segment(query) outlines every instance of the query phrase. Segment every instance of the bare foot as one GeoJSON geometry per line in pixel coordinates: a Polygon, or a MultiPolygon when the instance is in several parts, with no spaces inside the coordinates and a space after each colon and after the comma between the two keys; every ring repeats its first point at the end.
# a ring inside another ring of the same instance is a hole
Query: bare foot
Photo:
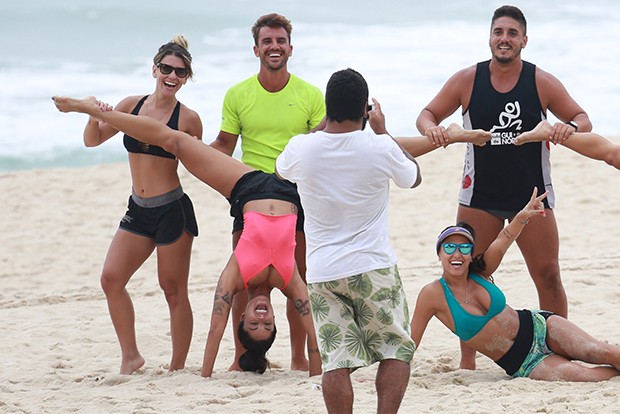
{"type": "Polygon", "coordinates": [[[530,142],[536,142],[545,141],[549,139],[551,135],[552,126],[548,121],[544,120],[539,122],[535,128],[530,131],[524,132],[514,139],[514,145],[521,145],[530,142]]]}
{"type": "Polygon", "coordinates": [[[480,129],[470,130],[466,130],[456,123],[451,123],[446,130],[451,142],[470,142],[478,146],[484,146],[491,137],[491,133],[480,129]]]}
{"type": "Polygon", "coordinates": [[[81,99],[74,98],[63,96],[55,96],[51,98],[59,111],[64,112],[76,112],[87,113],[91,115],[95,115],[101,111],[98,105],[98,103],[95,97],[91,96],[81,99]]]}
{"type": "Polygon", "coordinates": [[[310,370],[309,369],[309,360],[304,357],[303,359],[297,360],[291,360],[291,370],[306,371],[310,370]]]}
{"type": "Polygon", "coordinates": [[[123,360],[121,366],[120,370],[120,374],[124,374],[127,375],[131,374],[140,368],[144,365],[145,361],[142,356],[138,355],[138,357],[128,360],[123,360]]]}

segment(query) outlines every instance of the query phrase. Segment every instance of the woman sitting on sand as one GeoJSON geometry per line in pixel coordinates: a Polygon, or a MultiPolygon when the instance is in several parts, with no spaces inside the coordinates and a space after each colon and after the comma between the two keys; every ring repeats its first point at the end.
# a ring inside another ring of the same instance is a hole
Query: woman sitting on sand
{"type": "Polygon", "coordinates": [[[563,317],[544,311],[516,310],[507,305],[503,292],[494,284],[492,274],[498,267],[508,248],[521,232],[530,219],[538,220],[544,218],[532,218],[544,214],[543,200],[547,193],[537,197],[536,188],[529,202],[501,232],[485,252],[472,258],[475,236],[472,228],[464,223],[446,228],[438,237],[436,249],[443,268],[443,277],[424,286],[418,296],[411,324],[412,337],[418,347],[429,320],[434,316],[470,346],[493,360],[511,376],[553,381],[596,381],[607,380],[620,374],[620,348],[597,340],[563,317]],[[587,367],[571,360],[577,360],[600,366],[587,367]]]}
{"type": "Polygon", "coordinates": [[[243,370],[263,373],[269,364],[264,355],[272,345],[276,332],[273,309],[270,300],[270,292],[275,287],[295,303],[308,337],[309,369],[310,376],[321,374],[321,363],[312,322],[306,286],[299,274],[294,260],[295,230],[299,199],[292,184],[279,179],[274,175],[256,171],[242,163],[216,150],[183,132],[170,129],[165,125],[147,117],[131,115],[116,111],[93,98],[79,99],[53,97],[54,102],[60,111],[86,113],[146,143],[157,145],[176,156],[192,174],[227,198],[231,204],[231,216],[243,215],[244,229],[240,241],[221,274],[216,288],[210,328],[207,340],[201,374],[206,377],[211,376],[219,346],[227,323],[233,297],[236,293],[247,289],[249,300],[238,326],[239,336],[248,352],[240,357],[239,363],[243,370]]]}

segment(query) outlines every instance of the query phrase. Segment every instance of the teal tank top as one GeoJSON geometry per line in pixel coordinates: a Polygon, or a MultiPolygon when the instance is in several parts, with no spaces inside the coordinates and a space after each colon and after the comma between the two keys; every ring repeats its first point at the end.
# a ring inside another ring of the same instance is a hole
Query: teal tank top
{"type": "Polygon", "coordinates": [[[464,310],[457,300],[443,277],[439,279],[454,322],[455,334],[465,342],[480,332],[487,322],[501,312],[502,312],[506,305],[505,295],[497,286],[478,275],[472,273],[468,275],[472,280],[484,288],[490,294],[490,306],[487,315],[473,315],[464,310]]]}

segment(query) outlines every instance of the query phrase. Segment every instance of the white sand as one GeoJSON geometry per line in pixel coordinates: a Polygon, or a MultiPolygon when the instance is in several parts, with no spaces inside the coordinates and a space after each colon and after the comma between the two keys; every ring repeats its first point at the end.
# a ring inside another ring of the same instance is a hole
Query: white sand
{"type": "MultiPolygon", "coordinates": [[[[136,327],[140,349],[147,362],[139,372],[129,376],[119,375],[120,352],[98,279],[107,247],[124,212],[130,189],[127,165],[106,165],[81,169],[54,169],[0,174],[2,201],[0,246],[0,413],[324,413],[325,409],[319,388],[320,378],[289,370],[289,348],[283,297],[275,290],[272,295],[280,323],[279,335],[269,355],[274,369],[263,375],[226,372],[233,354],[231,332],[225,335],[212,379],[204,379],[199,375],[215,283],[230,253],[230,219],[226,200],[183,171],[183,185],[195,204],[201,234],[194,244],[189,294],[195,314],[194,336],[185,371],[167,373],[170,345],[167,305],[156,281],[154,256],[134,275],[128,287],[136,309],[136,327]]],[[[620,288],[617,275],[620,262],[620,217],[619,172],[602,163],[584,158],[562,147],[553,148],[553,174],[557,200],[556,214],[561,238],[560,261],[569,300],[571,319],[594,336],[616,343],[620,342],[620,288]]],[[[432,321],[413,362],[411,380],[402,405],[402,413],[605,413],[618,412],[620,380],[597,383],[551,383],[508,378],[499,367],[483,357],[478,357],[478,371],[458,371],[458,340],[437,321],[432,321]]],[[[419,158],[423,175],[423,186],[413,190],[392,189],[391,230],[411,308],[421,286],[438,276],[439,267],[433,248],[437,233],[454,222],[463,148],[458,145],[419,158]]],[[[536,293],[515,245],[494,277],[514,308],[537,308],[536,293]]],[[[373,385],[375,366],[354,372],[355,412],[368,413],[375,411],[376,395],[373,385]]]]}

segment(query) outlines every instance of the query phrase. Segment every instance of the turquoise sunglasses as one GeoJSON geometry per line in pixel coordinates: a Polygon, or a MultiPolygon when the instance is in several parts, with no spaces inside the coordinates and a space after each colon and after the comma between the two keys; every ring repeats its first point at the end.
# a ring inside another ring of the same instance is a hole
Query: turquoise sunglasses
{"type": "Polygon", "coordinates": [[[443,243],[442,246],[445,253],[449,255],[455,253],[458,247],[459,252],[464,255],[467,255],[471,253],[473,249],[474,245],[470,243],[454,244],[456,243],[443,243]]]}

